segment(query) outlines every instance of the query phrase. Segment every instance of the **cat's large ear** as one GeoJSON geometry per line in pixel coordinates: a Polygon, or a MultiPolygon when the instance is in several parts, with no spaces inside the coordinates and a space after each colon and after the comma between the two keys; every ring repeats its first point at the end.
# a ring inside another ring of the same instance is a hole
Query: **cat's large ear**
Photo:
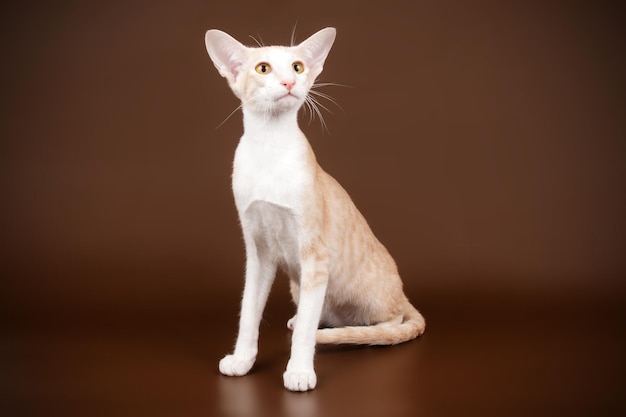
{"type": "Polygon", "coordinates": [[[245,61],[247,48],[232,37],[226,33],[215,29],[207,31],[205,35],[205,43],[208,54],[221,75],[226,78],[231,85],[235,83],[237,77],[241,71],[241,68],[245,61]]]}
{"type": "Polygon", "coordinates": [[[317,32],[301,43],[297,47],[305,57],[310,69],[316,77],[322,71],[325,60],[334,42],[336,34],[336,28],[328,27],[317,32]]]}

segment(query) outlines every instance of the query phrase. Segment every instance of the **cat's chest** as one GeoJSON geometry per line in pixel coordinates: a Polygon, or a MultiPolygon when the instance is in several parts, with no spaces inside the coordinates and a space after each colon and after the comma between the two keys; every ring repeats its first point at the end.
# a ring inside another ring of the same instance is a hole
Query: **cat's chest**
{"type": "Polygon", "coordinates": [[[233,190],[238,208],[243,211],[251,204],[256,201],[267,202],[289,208],[301,206],[301,201],[307,189],[311,187],[312,181],[311,169],[307,156],[306,147],[296,140],[291,141],[285,140],[263,141],[247,140],[243,137],[237,148],[233,165],[233,190]]]}

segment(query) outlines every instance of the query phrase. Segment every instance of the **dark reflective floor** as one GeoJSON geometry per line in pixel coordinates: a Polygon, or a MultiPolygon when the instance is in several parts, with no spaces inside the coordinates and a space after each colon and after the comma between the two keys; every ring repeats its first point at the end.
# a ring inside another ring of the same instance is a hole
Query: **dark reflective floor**
{"type": "Polygon", "coordinates": [[[157,311],[73,314],[69,313],[15,318],[8,322],[0,343],[2,384],[0,416],[298,416],[600,416],[619,415],[626,411],[621,399],[626,367],[623,359],[626,343],[621,323],[625,311],[619,296],[568,296],[551,297],[424,294],[414,299],[429,320],[426,334],[417,341],[393,347],[354,347],[320,348],[316,361],[319,384],[315,391],[302,394],[289,393],[282,388],[282,372],[288,358],[289,334],[284,325],[292,310],[287,302],[273,297],[266,313],[258,362],[250,375],[239,378],[222,377],[217,371],[217,360],[231,348],[235,333],[237,299],[223,298],[224,307],[214,304],[204,309],[196,306],[176,311],[157,311]]]}

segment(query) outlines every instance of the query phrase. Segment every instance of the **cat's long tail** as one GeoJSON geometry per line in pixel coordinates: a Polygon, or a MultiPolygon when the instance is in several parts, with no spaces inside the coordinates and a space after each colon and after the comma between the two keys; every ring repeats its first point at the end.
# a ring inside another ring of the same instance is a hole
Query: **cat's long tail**
{"type": "Polygon", "coordinates": [[[413,339],[424,333],[425,329],[425,320],[416,308],[407,302],[407,307],[401,323],[384,323],[368,326],[351,326],[336,328],[331,328],[321,329],[317,331],[316,340],[317,344],[344,344],[367,345],[392,345],[402,343],[413,339]]]}

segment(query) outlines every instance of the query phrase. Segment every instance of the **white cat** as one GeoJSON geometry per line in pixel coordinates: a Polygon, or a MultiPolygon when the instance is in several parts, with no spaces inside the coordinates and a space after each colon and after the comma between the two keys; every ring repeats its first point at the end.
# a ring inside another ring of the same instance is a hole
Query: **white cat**
{"type": "Polygon", "coordinates": [[[235,154],[232,185],[246,248],[246,273],[238,336],[233,354],[225,356],[219,363],[220,372],[226,375],[243,375],[249,372],[257,357],[259,324],[278,266],[289,274],[292,297],[297,305],[297,313],[287,324],[293,330],[291,356],[284,374],[284,386],[293,392],[314,389],[317,381],[313,361],[316,343],[395,344],[413,339],[424,332],[426,322],[404,295],[396,265],[384,246],[378,241],[344,189],[318,165],[310,145],[298,126],[297,115],[324,63],[334,41],[336,32],[334,28],[324,28],[297,46],[246,47],[227,34],[218,30],[209,30],[204,37],[208,54],[242,104],[244,131],[235,154]]]}

